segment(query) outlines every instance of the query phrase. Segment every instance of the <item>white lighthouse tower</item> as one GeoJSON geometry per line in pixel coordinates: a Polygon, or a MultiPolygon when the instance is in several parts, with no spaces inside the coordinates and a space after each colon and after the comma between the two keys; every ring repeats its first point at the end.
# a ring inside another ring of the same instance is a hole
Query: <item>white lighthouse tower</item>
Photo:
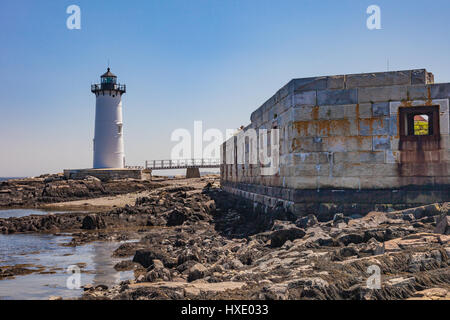
{"type": "Polygon", "coordinates": [[[123,136],[122,105],[121,97],[126,91],[126,86],[117,83],[117,77],[108,68],[106,73],[101,76],[101,83],[92,85],[91,90],[96,96],[95,130],[94,143],[94,152],[93,169],[116,168],[124,168],[125,163],[123,136]]]}

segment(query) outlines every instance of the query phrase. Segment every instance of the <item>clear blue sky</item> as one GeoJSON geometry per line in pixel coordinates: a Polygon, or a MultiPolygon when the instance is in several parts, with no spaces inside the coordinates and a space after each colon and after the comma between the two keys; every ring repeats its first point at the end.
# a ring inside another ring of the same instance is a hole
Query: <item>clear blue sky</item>
{"type": "Polygon", "coordinates": [[[111,69],[127,87],[128,91],[123,100],[125,149],[127,164],[142,164],[145,159],[169,158],[172,145],[170,134],[176,128],[192,129],[194,120],[202,120],[205,128],[235,128],[249,123],[249,114],[291,79],[319,75],[385,71],[388,57],[391,70],[425,68],[434,73],[436,82],[450,82],[450,53],[449,26],[450,0],[421,1],[343,0],[279,0],[158,0],[133,1],[97,0],[68,1],[62,0],[3,0],[0,13],[0,120],[0,176],[22,176],[61,171],[65,168],[82,168],[92,166],[92,144],[94,124],[95,98],[90,91],[90,84],[98,81],[110,58],[111,69]],[[381,7],[382,30],[369,31],[366,27],[366,7],[374,3],[381,7]],[[71,3],[81,7],[82,30],[67,30],[66,25],[66,9],[71,3]]]}

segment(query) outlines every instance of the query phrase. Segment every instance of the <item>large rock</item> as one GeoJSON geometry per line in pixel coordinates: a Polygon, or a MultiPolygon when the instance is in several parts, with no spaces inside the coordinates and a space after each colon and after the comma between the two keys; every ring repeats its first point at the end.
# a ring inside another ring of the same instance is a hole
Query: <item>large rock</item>
{"type": "Polygon", "coordinates": [[[444,216],[443,216],[439,219],[435,228],[434,231],[436,233],[448,235],[450,235],[450,216],[446,215],[444,216]]]}
{"type": "Polygon", "coordinates": [[[288,289],[301,288],[304,290],[316,289],[322,291],[326,290],[329,286],[329,283],[325,280],[321,278],[317,277],[307,277],[303,278],[299,278],[288,281],[288,289]]]}
{"type": "Polygon", "coordinates": [[[102,229],[106,228],[106,224],[104,220],[101,216],[94,214],[93,214],[85,217],[82,222],[82,227],[80,228],[88,230],[102,229]]]}
{"type": "Polygon", "coordinates": [[[416,219],[420,219],[424,217],[427,217],[439,215],[446,211],[447,209],[443,206],[439,204],[429,204],[431,205],[427,205],[414,208],[411,208],[399,211],[395,211],[387,215],[391,218],[395,218],[395,216],[400,215],[404,217],[408,217],[407,220],[410,216],[411,215],[416,219]]]}
{"type": "Polygon", "coordinates": [[[188,281],[190,282],[195,280],[203,278],[205,276],[207,269],[202,264],[198,263],[197,263],[189,269],[188,281]]]}
{"type": "Polygon", "coordinates": [[[302,238],[306,235],[305,231],[293,225],[284,228],[273,231],[270,233],[269,238],[271,241],[271,247],[280,247],[288,240],[293,240],[302,238]]]}
{"type": "Polygon", "coordinates": [[[165,257],[165,256],[161,251],[157,250],[148,249],[144,249],[142,250],[137,250],[134,256],[133,261],[134,262],[140,263],[143,267],[147,268],[153,265],[155,260],[160,260],[164,261],[165,257]]]}
{"type": "Polygon", "coordinates": [[[312,214],[308,215],[308,216],[300,218],[296,221],[296,225],[301,228],[306,229],[314,226],[318,224],[318,221],[315,215],[312,214]]]}
{"type": "Polygon", "coordinates": [[[351,243],[358,244],[364,242],[364,236],[360,234],[356,233],[351,233],[347,234],[344,234],[338,237],[337,240],[338,241],[342,243],[342,244],[346,246],[351,243]]]}
{"type": "Polygon", "coordinates": [[[175,226],[182,225],[184,221],[188,220],[184,212],[182,212],[176,209],[174,209],[168,214],[167,221],[167,226],[175,226]]]}
{"type": "Polygon", "coordinates": [[[181,252],[177,258],[177,264],[180,265],[188,261],[197,261],[197,263],[200,259],[197,253],[190,249],[186,249],[182,252],[181,252]]]}
{"type": "Polygon", "coordinates": [[[334,239],[323,230],[319,227],[315,227],[308,230],[308,238],[306,239],[306,243],[312,244],[320,246],[332,246],[334,243],[334,239]]]}
{"type": "Polygon", "coordinates": [[[163,262],[157,259],[154,259],[152,264],[151,269],[146,275],[145,279],[149,282],[164,281],[168,281],[172,280],[172,277],[170,271],[166,268],[164,266],[163,262]]]}
{"type": "Polygon", "coordinates": [[[336,213],[334,216],[332,221],[333,225],[336,225],[340,223],[345,222],[344,218],[344,214],[342,213],[336,213]]]}

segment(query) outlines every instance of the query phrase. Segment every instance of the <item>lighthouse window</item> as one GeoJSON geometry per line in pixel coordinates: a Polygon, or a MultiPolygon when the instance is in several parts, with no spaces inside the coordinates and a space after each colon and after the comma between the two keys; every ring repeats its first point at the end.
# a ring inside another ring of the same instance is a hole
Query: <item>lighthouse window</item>
{"type": "Polygon", "coordinates": [[[102,82],[105,83],[114,83],[114,78],[112,77],[106,77],[102,79],[102,82]]]}
{"type": "Polygon", "coordinates": [[[123,125],[122,124],[118,124],[118,134],[122,134],[122,127],[123,125]]]}

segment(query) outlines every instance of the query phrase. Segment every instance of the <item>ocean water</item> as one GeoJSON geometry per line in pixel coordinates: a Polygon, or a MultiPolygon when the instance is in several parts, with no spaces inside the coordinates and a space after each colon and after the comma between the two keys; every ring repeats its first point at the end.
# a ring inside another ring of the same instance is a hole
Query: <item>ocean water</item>
{"type": "MultiPolygon", "coordinates": [[[[27,275],[18,275],[13,278],[0,280],[0,300],[45,300],[52,296],[60,296],[64,298],[76,298],[81,296],[83,289],[79,288],[72,289],[68,288],[67,283],[73,277],[72,268],[80,270],[79,278],[81,286],[88,284],[110,286],[135,277],[132,271],[119,272],[114,269],[114,265],[124,259],[112,258],[113,251],[124,242],[94,242],[82,246],[72,247],[63,246],[71,240],[70,234],[59,236],[45,234],[16,234],[4,235],[0,234],[0,267],[21,265],[25,268],[40,271],[27,275]]],[[[31,215],[58,214],[64,212],[54,212],[32,209],[8,209],[0,211],[0,218],[21,217],[31,215]]],[[[1,177],[0,182],[9,179],[16,179],[20,177],[1,177]]]]}
{"type": "Polygon", "coordinates": [[[32,215],[37,215],[54,214],[65,213],[59,211],[51,212],[35,209],[0,209],[0,218],[9,218],[13,217],[17,218],[32,215]]]}
{"type": "MultiPolygon", "coordinates": [[[[51,296],[61,296],[65,298],[75,298],[81,296],[83,289],[71,289],[67,288],[67,282],[72,273],[69,273],[69,267],[76,266],[80,268],[80,278],[81,286],[87,284],[111,286],[120,282],[134,277],[133,271],[118,272],[114,269],[114,265],[123,259],[112,258],[113,251],[124,242],[103,242],[99,241],[76,247],[63,246],[71,240],[70,234],[58,236],[47,234],[16,234],[4,235],[0,234],[0,267],[20,265],[30,269],[39,270],[39,272],[27,275],[19,275],[14,278],[0,280],[0,300],[7,299],[31,299],[35,300],[47,299],[51,296]]],[[[9,209],[0,211],[0,218],[20,217],[29,215],[58,214],[64,212],[51,212],[33,209],[9,209]]]]}
{"type": "Polygon", "coordinates": [[[61,296],[65,298],[75,298],[81,296],[83,289],[79,288],[71,289],[67,287],[67,282],[72,275],[69,268],[78,267],[81,273],[79,274],[81,286],[87,284],[111,286],[125,280],[133,278],[133,271],[118,272],[114,269],[114,265],[123,259],[112,258],[112,253],[122,242],[94,242],[82,246],[72,247],[62,246],[71,240],[70,235],[59,236],[35,234],[13,234],[11,235],[0,235],[0,266],[24,265],[29,269],[42,268],[40,272],[27,275],[19,275],[11,279],[0,280],[0,300],[34,299],[33,300],[47,299],[51,296],[61,296]]]}
{"type": "Polygon", "coordinates": [[[13,179],[21,179],[25,177],[0,177],[0,182],[3,181],[13,179]]]}

